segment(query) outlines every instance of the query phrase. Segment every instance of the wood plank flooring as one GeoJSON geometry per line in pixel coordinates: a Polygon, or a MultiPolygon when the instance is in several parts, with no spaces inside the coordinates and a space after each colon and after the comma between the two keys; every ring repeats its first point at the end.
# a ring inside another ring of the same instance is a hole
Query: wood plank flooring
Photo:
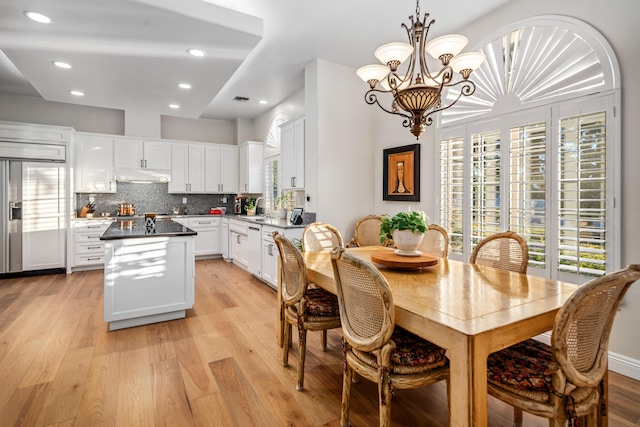
{"type": "MultiPolygon", "coordinates": [[[[304,392],[295,391],[297,346],[294,342],[288,369],[281,366],[281,351],[275,340],[276,292],[237,267],[219,259],[196,262],[196,304],[184,319],[110,332],[103,320],[103,271],[0,280],[0,426],[339,426],[342,370],[339,330],[329,332],[328,352],[321,352],[319,333],[310,333],[308,337],[304,392]]],[[[415,390],[397,390],[392,405],[392,423],[398,426],[443,426],[449,423],[445,383],[415,390]]],[[[610,426],[640,426],[640,383],[611,372],[610,399],[610,426]]],[[[378,425],[376,384],[362,380],[353,387],[351,421],[353,426],[378,425]]],[[[490,426],[511,426],[512,409],[490,397],[490,426]]],[[[525,414],[525,426],[547,426],[546,420],[525,414]]]]}

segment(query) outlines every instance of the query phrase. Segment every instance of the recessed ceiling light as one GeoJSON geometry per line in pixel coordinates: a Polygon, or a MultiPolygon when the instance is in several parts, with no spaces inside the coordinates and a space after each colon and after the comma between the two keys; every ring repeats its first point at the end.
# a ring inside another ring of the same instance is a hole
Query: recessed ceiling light
{"type": "Polygon", "coordinates": [[[69,69],[73,67],[69,64],[64,62],[58,61],[53,61],[53,64],[58,67],[60,68],[69,69]]]}
{"type": "Polygon", "coordinates": [[[262,104],[268,104],[268,101],[263,99],[264,100],[259,100],[259,103],[262,104]]]}
{"type": "Polygon", "coordinates": [[[82,91],[74,90],[70,90],[69,93],[75,96],[84,96],[84,93],[82,91]]]}
{"type": "Polygon", "coordinates": [[[206,52],[203,50],[199,49],[192,48],[187,50],[187,52],[191,55],[197,57],[202,57],[206,56],[206,52]]]}
{"type": "Polygon", "coordinates": [[[24,15],[30,19],[37,22],[42,23],[50,23],[52,20],[48,17],[40,13],[26,10],[28,11],[24,11],[24,15]]]}
{"type": "Polygon", "coordinates": [[[177,104],[170,104],[169,107],[173,109],[178,109],[181,107],[177,104]]]}
{"type": "Polygon", "coordinates": [[[190,84],[186,83],[180,83],[178,86],[183,89],[191,89],[192,86],[190,84]]]}

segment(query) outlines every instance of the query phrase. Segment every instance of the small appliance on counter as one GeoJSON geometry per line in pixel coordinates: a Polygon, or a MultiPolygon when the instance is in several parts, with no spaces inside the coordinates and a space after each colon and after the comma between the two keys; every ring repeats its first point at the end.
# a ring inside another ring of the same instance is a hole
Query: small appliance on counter
{"type": "Polygon", "coordinates": [[[301,225],[303,222],[303,215],[302,217],[303,212],[303,208],[294,208],[290,218],[290,222],[295,225],[301,225]]]}
{"type": "Polygon", "coordinates": [[[234,213],[237,214],[245,214],[247,213],[245,207],[247,204],[247,196],[235,196],[234,203],[234,213]]]}
{"type": "Polygon", "coordinates": [[[226,213],[226,207],[215,207],[209,209],[209,214],[212,215],[222,215],[226,213]]]}
{"type": "Polygon", "coordinates": [[[135,214],[135,207],[132,203],[124,202],[126,203],[119,204],[118,207],[118,215],[121,216],[134,216],[135,214]]]}

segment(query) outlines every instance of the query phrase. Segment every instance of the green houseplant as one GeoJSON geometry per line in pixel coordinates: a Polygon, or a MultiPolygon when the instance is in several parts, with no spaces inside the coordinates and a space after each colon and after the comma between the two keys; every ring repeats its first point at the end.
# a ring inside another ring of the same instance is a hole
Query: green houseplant
{"type": "Polygon", "coordinates": [[[256,204],[256,199],[252,198],[247,198],[247,200],[245,206],[245,210],[247,211],[247,215],[252,216],[250,215],[255,215],[256,207],[255,202],[256,204]]]}
{"type": "Polygon", "coordinates": [[[388,239],[393,240],[398,249],[396,253],[400,255],[415,256],[421,253],[416,250],[421,241],[427,229],[429,221],[428,216],[422,211],[418,210],[416,211],[399,212],[392,217],[386,214],[381,216],[382,222],[380,228],[380,242],[383,243],[388,239]]]}

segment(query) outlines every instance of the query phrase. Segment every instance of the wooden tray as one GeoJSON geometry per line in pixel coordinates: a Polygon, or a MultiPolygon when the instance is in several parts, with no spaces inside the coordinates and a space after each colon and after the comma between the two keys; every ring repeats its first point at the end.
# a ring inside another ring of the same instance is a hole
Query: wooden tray
{"type": "Polygon", "coordinates": [[[424,253],[418,256],[403,256],[395,254],[394,251],[378,251],[371,254],[371,261],[394,269],[411,270],[437,265],[438,261],[437,257],[430,255],[424,253]]]}

